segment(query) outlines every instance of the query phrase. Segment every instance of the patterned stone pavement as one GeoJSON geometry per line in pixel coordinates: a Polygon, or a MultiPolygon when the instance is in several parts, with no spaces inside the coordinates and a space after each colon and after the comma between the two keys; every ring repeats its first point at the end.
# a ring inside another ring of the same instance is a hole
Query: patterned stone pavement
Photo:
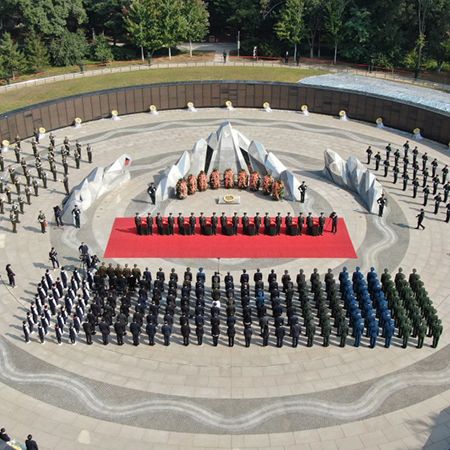
{"type": "MultiPolygon", "coordinates": [[[[392,177],[380,178],[390,201],[384,218],[368,214],[351,192],[335,187],[322,177],[323,151],[329,147],[345,158],[355,154],[365,163],[367,145],[382,150],[388,142],[400,147],[407,137],[391,130],[380,130],[370,125],[324,116],[275,111],[271,114],[255,110],[205,110],[194,113],[171,111],[155,116],[146,114],[124,117],[119,121],[105,120],[55,132],[58,143],[66,136],[94,146],[94,165],[105,166],[125,152],[132,157],[132,180],[125,185],[106,194],[85,213],[81,231],[67,225],[63,231],[50,226],[48,234],[41,235],[36,218],[41,208],[50,220],[52,207],[63,199],[63,184],[49,182],[49,188],[27,207],[17,235],[12,235],[7,213],[0,218],[0,267],[11,263],[17,275],[18,289],[12,290],[5,284],[1,285],[0,320],[0,376],[1,392],[0,425],[6,427],[10,435],[23,440],[30,431],[43,449],[125,448],[181,449],[185,448],[386,449],[450,448],[448,337],[448,305],[449,245],[444,236],[447,226],[443,209],[437,217],[428,205],[424,232],[415,230],[415,218],[421,203],[392,182],[392,177]],[[39,280],[48,266],[49,247],[56,246],[62,263],[71,268],[78,265],[77,249],[82,239],[102,259],[114,218],[155,211],[188,214],[202,210],[205,214],[266,211],[270,213],[336,211],[344,217],[358,255],[358,260],[303,259],[299,260],[165,260],[105,261],[149,266],[154,273],[160,265],[165,270],[205,267],[208,278],[214,270],[230,271],[237,277],[244,267],[252,271],[259,266],[266,276],[272,266],[278,273],[287,268],[293,275],[302,267],[308,275],[316,266],[322,275],[330,266],[336,275],[345,264],[352,271],[357,264],[366,272],[371,266],[396,272],[401,265],[407,274],[416,267],[445,325],[439,348],[431,350],[429,338],[422,350],[417,350],[415,338],[407,349],[402,349],[397,338],[390,350],[380,346],[370,350],[366,337],[361,347],[339,348],[334,335],[330,347],[323,348],[317,335],[314,347],[306,348],[304,336],[296,350],[287,344],[279,350],[272,340],[265,349],[256,334],[250,348],[243,347],[242,328],[238,328],[238,345],[229,349],[223,334],[218,347],[213,347],[207,332],[204,347],[181,345],[178,332],[171,347],[144,345],[102,346],[97,338],[91,347],[86,346],[82,335],[75,347],[67,343],[57,346],[52,335],[42,347],[34,334],[29,345],[24,344],[20,326],[39,280]],[[205,138],[227,119],[249,139],[260,141],[311,187],[306,204],[278,203],[244,192],[240,205],[216,205],[217,194],[210,191],[181,201],[173,200],[151,208],[146,193],[147,184],[200,138],[205,138]]],[[[443,164],[450,162],[444,147],[422,140],[418,147],[443,164]]],[[[80,170],[70,168],[70,184],[75,185],[93,169],[84,160],[80,170]]],[[[24,150],[30,160],[31,146],[25,142],[24,150]]],[[[5,158],[12,162],[11,152],[5,158]]]]}

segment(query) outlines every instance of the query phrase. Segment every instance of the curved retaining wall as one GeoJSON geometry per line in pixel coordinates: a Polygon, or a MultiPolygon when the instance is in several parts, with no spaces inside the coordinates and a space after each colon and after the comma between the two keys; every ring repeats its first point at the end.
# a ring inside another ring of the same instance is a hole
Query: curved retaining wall
{"type": "Polygon", "coordinates": [[[158,110],[165,110],[185,108],[188,102],[193,102],[196,107],[224,107],[227,100],[232,101],[233,106],[241,108],[262,108],[263,102],[269,102],[273,109],[294,110],[299,111],[303,104],[307,104],[310,112],[337,116],[341,109],[346,110],[349,118],[374,123],[377,117],[382,117],[385,126],[411,133],[414,128],[419,127],[423,137],[448,145],[450,141],[450,114],[409,103],[378,96],[355,93],[339,89],[310,87],[291,83],[239,81],[204,81],[200,82],[172,83],[145,85],[101,91],[50,101],[0,115],[0,138],[12,141],[17,132],[22,138],[31,136],[35,127],[44,127],[47,131],[72,125],[76,117],[80,117],[84,122],[109,117],[112,110],[118,110],[121,115],[146,112],[151,104],[157,105],[158,110]]]}

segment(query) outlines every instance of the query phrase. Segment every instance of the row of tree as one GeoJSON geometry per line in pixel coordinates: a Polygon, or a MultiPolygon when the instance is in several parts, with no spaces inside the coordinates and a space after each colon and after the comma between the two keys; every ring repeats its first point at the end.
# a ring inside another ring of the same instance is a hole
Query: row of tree
{"type": "Polygon", "coordinates": [[[202,0],[0,0],[0,76],[12,75],[26,71],[38,73],[50,65],[61,66],[78,64],[86,58],[102,62],[114,60],[134,59],[138,53],[143,58],[164,47],[169,51],[183,41],[203,41],[209,32],[226,40],[235,41],[239,33],[242,42],[241,55],[251,55],[255,46],[261,56],[282,56],[287,51],[296,58],[299,52],[312,58],[325,53],[352,61],[385,66],[404,65],[418,68],[433,64],[439,70],[450,58],[450,0],[209,0],[208,5],[202,0]]]}

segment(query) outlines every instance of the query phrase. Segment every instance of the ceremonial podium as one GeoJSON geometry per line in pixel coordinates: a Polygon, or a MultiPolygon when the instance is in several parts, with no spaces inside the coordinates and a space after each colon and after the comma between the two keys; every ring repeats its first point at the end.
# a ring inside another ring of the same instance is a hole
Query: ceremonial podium
{"type": "Polygon", "coordinates": [[[291,236],[298,236],[299,234],[299,230],[297,226],[293,225],[289,228],[287,228],[287,234],[291,236]]]}
{"type": "Polygon", "coordinates": [[[181,235],[188,236],[192,235],[191,231],[190,226],[185,224],[185,225],[179,228],[179,231],[181,235]]]}
{"type": "Polygon", "coordinates": [[[232,236],[233,234],[233,228],[231,224],[226,225],[228,226],[222,228],[222,234],[228,236],[232,236]]]}
{"type": "Polygon", "coordinates": [[[212,234],[212,228],[211,224],[206,224],[201,230],[201,234],[207,236],[211,236],[212,234]]]}
{"type": "Polygon", "coordinates": [[[245,234],[247,234],[249,236],[255,236],[255,228],[254,224],[249,224],[249,225],[247,229],[245,234]]]}

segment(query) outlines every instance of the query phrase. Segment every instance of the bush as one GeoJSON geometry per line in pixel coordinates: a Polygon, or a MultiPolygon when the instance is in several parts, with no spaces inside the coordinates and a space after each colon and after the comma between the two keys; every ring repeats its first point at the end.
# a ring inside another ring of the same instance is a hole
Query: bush
{"type": "Polygon", "coordinates": [[[115,46],[111,48],[113,55],[115,61],[128,61],[135,60],[140,58],[140,51],[136,47],[128,45],[125,45],[121,46],[115,46]]]}
{"type": "Polygon", "coordinates": [[[60,37],[54,38],[50,45],[50,52],[54,66],[69,66],[78,64],[86,57],[88,50],[88,45],[85,37],[81,29],[74,33],[65,30],[60,37]]]}

